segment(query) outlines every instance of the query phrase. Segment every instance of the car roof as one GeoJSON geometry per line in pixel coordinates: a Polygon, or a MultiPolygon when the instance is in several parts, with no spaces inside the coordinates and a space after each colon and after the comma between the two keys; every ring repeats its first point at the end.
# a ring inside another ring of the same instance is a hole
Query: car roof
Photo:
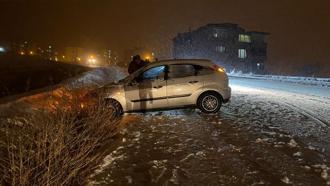
{"type": "Polygon", "coordinates": [[[163,60],[155,62],[153,62],[147,65],[147,68],[156,67],[156,66],[165,65],[173,65],[180,64],[180,65],[184,64],[188,64],[204,66],[214,66],[214,62],[213,64],[210,60],[204,59],[171,59],[167,60],[163,60]]]}
{"type": "Polygon", "coordinates": [[[167,60],[163,60],[155,62],[151,62],[147,65],[142,68],[141,68],[133,73],[134,74],[128,75],[131,77],[135,77],[143,71],[147,70],[151,68],[163,65],[170,65],[181,64],[179,65],[186,64],[198,65],[202,66],[213,67],[215,64],[210,61],[211,60],[203,59],[169,59],[167,60]]]}

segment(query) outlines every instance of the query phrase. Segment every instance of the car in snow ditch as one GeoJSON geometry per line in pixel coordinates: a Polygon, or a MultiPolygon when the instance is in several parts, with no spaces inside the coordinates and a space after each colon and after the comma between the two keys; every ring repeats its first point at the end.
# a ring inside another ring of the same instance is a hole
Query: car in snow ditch
{"type": "Polygon", "coordinates": [[[117,83],[112,83],[103,87],[98,90],[98,97],[105,102],[107,106],[114,107],[119,115],[125,112],[137,112],[155,110],[165,110],[190,107],[196,107],[205,113],[217,113],[220,109],[223,103],[227,103],[230,99],[231,95],[231,89],[229,86],[228,77],[224,69],[208,60],[176,60],[168,60],[150,63],[117,83]]]}

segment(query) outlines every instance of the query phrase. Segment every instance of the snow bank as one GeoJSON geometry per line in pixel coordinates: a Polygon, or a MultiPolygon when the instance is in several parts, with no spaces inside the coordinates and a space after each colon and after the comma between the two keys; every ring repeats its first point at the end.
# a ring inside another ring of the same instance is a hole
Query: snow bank
{"type": "Polygon", "coordinates": [[[330,78],[324,78],[308,77],[290,76],[286,76],[266,75],[260,75],[249,73],[250,74],[245,74],[240,71],[236,71],[234,70],[230,72],[227,74],[231,77],[240,77],[256,79],[269,80],[281,81],[295,83],[299,84],[312,85],[324,87],[330,87],[330,78]]]}
{"type": "Polygon", "coordinates": [[[71,79],[64,83],[68,89],[76,88],[80,88],[93,86],[97,86],[99,87],[109,83],[118,81],[126,77],[127,75],[126,71],[124,69],[117,66],[112,66],[110,67],[101,67],[91,71],[83,73],[82,75],[77,77],[78,78],[71,79]]]}

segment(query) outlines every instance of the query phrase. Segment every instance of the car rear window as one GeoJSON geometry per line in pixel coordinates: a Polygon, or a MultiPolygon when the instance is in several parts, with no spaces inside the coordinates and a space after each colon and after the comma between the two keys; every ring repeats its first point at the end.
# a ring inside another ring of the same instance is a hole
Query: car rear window
{"type": "Polygon", "coordinates": [[[196,73],[198,75],[208,75],[214,73],[214,70],[212,68],[198,65],[195,65],[196,73]]]}

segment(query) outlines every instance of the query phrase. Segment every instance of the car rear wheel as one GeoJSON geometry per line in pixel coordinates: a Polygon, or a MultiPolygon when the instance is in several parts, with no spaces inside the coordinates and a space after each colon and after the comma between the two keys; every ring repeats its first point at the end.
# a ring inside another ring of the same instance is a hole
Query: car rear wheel
{"type": "Polygon", "coordinates": [[[222,103],[222,99],[220,95],[214,92],[205,92],[207,93],[203,93],[199,98],[197,104],[198,108],[204,113],[209,113],[207,114],[214,113],[220,112],[218,111],[220,110],[222,103]]]}
{"type": "Polygon", "coordinates": [[[114,111],[114,115],[117,117],[119,117],[123,115],[123,109],[120,103],[117,101],[113,99],[110,99],[106,100],[106,108],[108,109],[112,109],[114,111]]]}

